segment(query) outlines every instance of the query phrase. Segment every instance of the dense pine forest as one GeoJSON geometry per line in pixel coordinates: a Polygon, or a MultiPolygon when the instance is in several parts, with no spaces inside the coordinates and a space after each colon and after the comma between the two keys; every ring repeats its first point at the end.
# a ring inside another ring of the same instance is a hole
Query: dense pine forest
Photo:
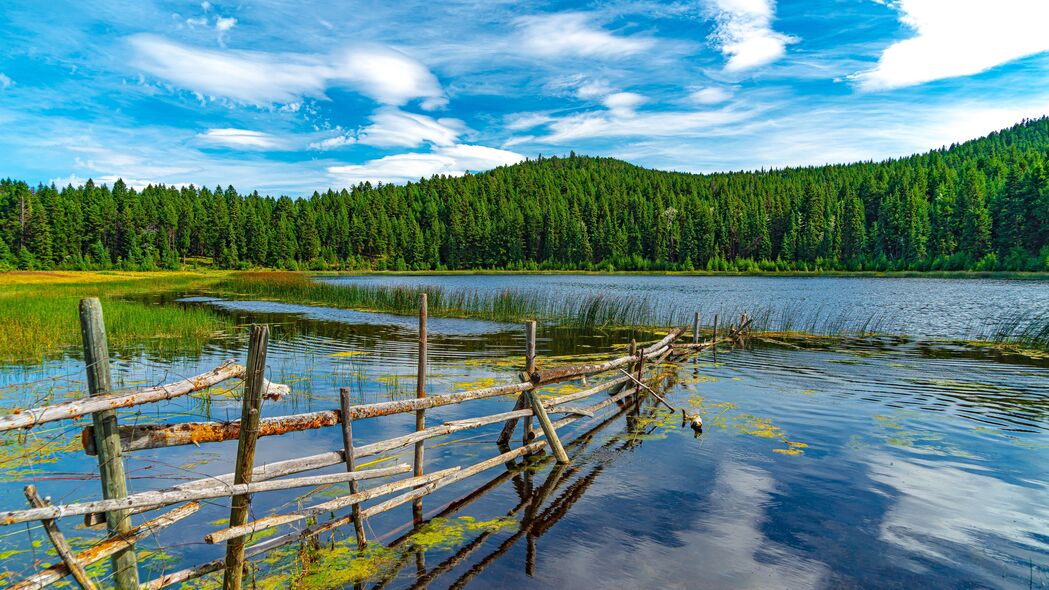
{"type": "Polygon", "coordinates": [[[356,270],[525,269],[777,271],[798,270],[1049,270],[1049,119],[1041,117],[966,143],[898,160],[751,172],[688,174],[648,170],[612,159],[586,157],[542,158],[463,177],[436,177],[403,186],[369,184],[297,198],[239,194],[235,189],[151,186],[137,193],[118,180],[111,188],[89,182],[79,187],[35,186],[12,180],[0,181],[0,269],[174,269],[186,264],[232,268],[265,267],[356,270]]]}

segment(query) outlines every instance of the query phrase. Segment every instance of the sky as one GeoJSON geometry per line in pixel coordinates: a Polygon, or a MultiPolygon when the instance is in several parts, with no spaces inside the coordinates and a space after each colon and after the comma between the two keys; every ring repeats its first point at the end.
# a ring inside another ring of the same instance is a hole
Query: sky
{"type": "Polygon", "coordinates": [[[36,183],[108,183],[122,177],[133,188],[153,183],[236,186],[240,191],[298,195],[370,182],[402,183],[433,175],[475,172],[543,155],[583,154],[615,157],[655,169],[706,172],[876,160],[927,151],[1049,113],[1049,0],[754,0],[519,2],[462,0],[377,2],[91,0],[4,0],[0,14],[0,175],[36,183]]]}

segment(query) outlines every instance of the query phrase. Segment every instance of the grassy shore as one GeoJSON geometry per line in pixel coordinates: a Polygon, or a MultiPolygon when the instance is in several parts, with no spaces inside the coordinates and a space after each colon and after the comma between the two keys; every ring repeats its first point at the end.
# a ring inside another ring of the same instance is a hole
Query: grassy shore
{"type": "Polygon", "coordinates": [[[172,272],[166,273],[116,272],[10,272],[0,276],[0,362],[38,362],[49,356],[77,345],[81,342],[78,311],[79,299],[86,297],[101,298],[110,346],[116,348],[147,344],[152,350],[175,349],[186,344],[206,341],[212,334],[229,328],[229,321],[220,315],[205,309],[190,309],[145,303],[132,298],[157,293],[202,289],[224,278],[229,273],[172,272]]]}

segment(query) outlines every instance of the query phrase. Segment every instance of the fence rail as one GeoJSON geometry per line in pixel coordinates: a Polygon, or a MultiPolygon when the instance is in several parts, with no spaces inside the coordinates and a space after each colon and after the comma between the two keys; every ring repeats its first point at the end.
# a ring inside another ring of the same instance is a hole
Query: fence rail
{"type": "MultiPolygon", "coordinates": [[[[106,558],[113,560],[114,584],[119,590],[163,588],[222,570],[224,589],[240,589],[246,560],[352,523],[360,546],[366,545],[363,521],[411,501],[414,525],[422,521],[422,498],[442,488],[549,447],[557,464],[568,465],[571,461],[557,431],[612,405],[620,406],[651,391],[662,403],[670,405],[643,381],[646,367],[717,346],[718,336],[700,343],[698,313],[694,320],[692,344],[675,343],[685,330],[675,327],[663,338],[642,348],[632,345],[629,354],[604,362],[536,368],[534,321],[526,324],[526,361],[520,382],[467,391],[432,395],[426,391],[426,296],[420,300],[419,357],[416,398],[351,406],[347,387],[340,390],[340,408],[260,419],[262,400],[283,397],[290,388],[264,379],[268,333],[266,326],[252,326],[247,365],[230,361],[205,373],[170,384],[110,393],[107,352],[99,302],[89,298],[80,303],[91,397],[35,408],[22,409],[0,418],[0,432],[32,428],[45,423],[91,416],[94,424],[81,430],[81,440],[86,454],[99,456],[104,499],[53,505],[36,497],[35,489],[25,491],[32,507],[0,512],[0,526],[41,520],[62,560],[11,585],[11,589],[43,588],[72,573],[82,588],[93,587],[83,568],[106,558]],[[227,527],[206,534],[206,543],[227,543],[227,557],[170,573],[140,585],[134,544],[199,510],[198,500],[231,497],[231,517],[227,527]],[[163,489],[127,494],[123,471],[123,454],[140,450],[238,439],[236,470],[232,473],[198,479],[163,489]],[[119,426],[116,410],[166,401],[206,389],[230,379],[243,379],[245,387],[240,420],[119,426]],[[423,462],[425,440],[500,423],[504,425],[498,439],[500,453],[482,461],[425,474],[423,462]],[[341,425],[342,449],[260,465],[253,465],[258,438],[341,425]],[[347,493],[312,506],[249,521],[250,494],[332,484],[348,484],[347,493]],[[512,410],[426,426],[425,410],[516,393],[518,399],[512,410]],[[416,413],[415,432],[362,445],[353,442],[353,421],[403,413],[416,413]],[[57,527],[60,518],[81,515],[89,525],[109,523],[109,536],[88,549],[73,555],[57,527]],[[255,533],[349,508],[351,513],[246,546],[246,538],[255,533]],[[381,468],[356,469],[356,460],[415,445],[414,462],[381,468]],[[551,399],[540,399],[537,389],[570,380],[582,380],[586,389],[551,399]],[[136,527],[131,527],[130,515],[178,504],[182,505],[136,527]],[[345,463],[346,472],[286,478],[293,475],[345,463]],[[397,476],[411,472],[410,476],[360,490],[359,482],[397,476]],[[582,408],[566,405],[604,392],[608,395],[582,408]],[[521,445],[510,449],[509,438],[523,419],[521,445]],[[616,375],[600,384],[586,384],[586,377],[609,373],[616,375]],[[400,492],[366,508],[361,503],[400,492]],[[565,416],[552,421],[550,414],[565,416]]],[[[748,324],[745,318],[723,340],[736,341],[748,324]]],[[[533,507],[523,508],[533,516],[551,490],[544,491],[533,507]]]]}

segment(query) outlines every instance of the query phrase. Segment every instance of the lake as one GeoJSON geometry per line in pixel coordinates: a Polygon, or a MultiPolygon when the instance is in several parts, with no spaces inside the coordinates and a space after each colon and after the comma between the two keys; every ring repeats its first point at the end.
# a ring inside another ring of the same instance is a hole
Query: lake
{"type": "MultiPolygon", "coordinates": [[[[493,469],[425,497],[424,508],[430,522],[410,537],[411,509],[405,505],[368,521],[369,537],[392,546],[353,560],[352,526],[322,538],[309,571],[298,578],[306,588],[355,586],[345,572],[361,573],[363,587],[749,588],[930,587],[1044,588],[1049,585],[1049,365],[1045,358],[1002,355],[936,338],[963,338],[993,327],[1020,309],[1033,315],[1049,310],[1046,282],[906,279],[692,277],[563,275],[517,276],[379,276],[323,278],[322,280],[485,289],[541,289],[564,298],[600,293],[644,297],[675,314],[734,314],[742,308],[867,318],[880,313],[882,331],[910,336],[865,336],[832,343],[802,339],[753,340],[746,349],[720,349],[716,364],[708,352],[668,369],[661,383],[669,403],[702,414],[706,427],[699,437],[649,396],[637,409],[607,410],[562,432],[573,464],[559,469],[547,457],[493,469]]],[[[415,318],[269,302],[203,299],[162,303],[212,307],[243,323],[268,322],[273,328],[267,375],[292,386],[295,394],[262,407],[266,417],[335,407],[342,386],[361,403],[414,396],[415,318]]],[[[24,506],[21,487],[30,480],[55,502],[98,496],[97,463],[73,444],[83,424],[57,423],[1,439],[0,506],[24,506]]],[[[522,327],[477,320],[431,319],[429,393],[436,394],[514,381],[525,346],[522,327]]],[[[114,372],[121,387],[169,382],[247,355],[243,333],[213,339],[198,353],[166,357],[143,349],[115,350],[114,372]]],[[[144,490],[229,471],[237,446],[232,442],[133,452],[126,457],[132,490],[144,490]]],[[[77,351],[42,364],[0,366],[0,390],[4,409],[83,396],[83,369],[77,351]]],[[[229,515],[228,503],[218,501],[139,547],[158,549],[141,560],[144,579],[220,556],[224,551],[201,540],[229,515]]],[[[564,355],[618,356],[632,336],[649,342],[659,335],[617,330],[584,333],[540,325],[537,353],[542,363],[564,355]]],[[[236,393],[216,389],[209,395],[197,395],[121,413],[122,424],[239,417],[236,393]]],[[[427,441],[427,471],[474,462],[497,454],[498,425],[427,441]]],[[[1,583],[29,572],[48,544],[40,529],[0,528],[1,583]]],[[[257,463],[341,448],[337,427],[260,439],[257,463]]],[[[281,513],[346,493],[334,487],[303,496],[304,490],[256,494],[253,514],[281,513]]],[[[354,438],[365,443],[412,431],[415,417],[407,414],[354,422],[354,438]]],[[[427,424],[511,410],[513,398],[496,398],[427,411],[427,424]]],[[[261,587],[287,587],[300,555],[289,550],[266,559],[258,572],[261,587]]],[[[61,524],[76,545],[91,537],[71,517],[61,524]]],[[[411,461],[410,447],[396,460],[411,461]]],[[[569,392],[556,385],[543,393],[569,392]]]]}

